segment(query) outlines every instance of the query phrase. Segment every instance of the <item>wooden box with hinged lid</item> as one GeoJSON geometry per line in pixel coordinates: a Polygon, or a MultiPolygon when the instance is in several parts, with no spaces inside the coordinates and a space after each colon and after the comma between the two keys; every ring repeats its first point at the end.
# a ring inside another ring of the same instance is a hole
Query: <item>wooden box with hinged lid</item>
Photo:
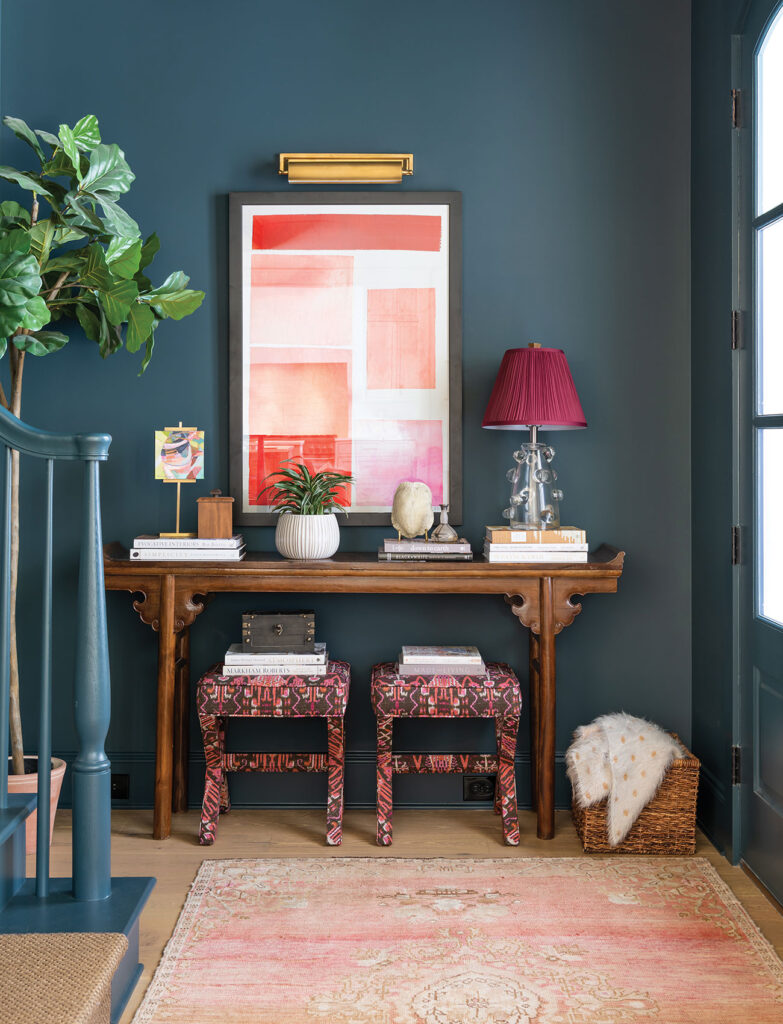
{"type": "Polygon", "coordinates": [[[250,612],[242,614],[242,644],[250,652],[280,651],[281,652],[305,653],[314,651],[315,637],[314,610],[292,612],[250,612]]]}

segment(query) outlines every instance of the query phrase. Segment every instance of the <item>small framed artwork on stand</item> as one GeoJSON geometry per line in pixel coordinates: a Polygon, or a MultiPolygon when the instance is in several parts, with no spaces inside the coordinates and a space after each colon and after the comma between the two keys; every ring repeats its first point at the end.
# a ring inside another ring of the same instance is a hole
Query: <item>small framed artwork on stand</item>
{"type": "Polygon", "coordinates": [[[233,193],[230,198],[230,477],[236,523],[259,526],[277,521],[268,501],[267,478],[291,459],[312,471],[335,470],[354,478],[344,504],[353,525],[387,525],[397,484],[417,479],[430,487],[435,505],[449,505],[451,521],[461,523],[461,197],[459,193],[233,193]]]}
{"type": "Polygon", "coordinates": [[[196,428],[183,427],[181,420],[177,427],[167,427],[155,431],[155,479],[177,484],[176,513],[176,528],[174,532],[161,532],[160,537],[177,538],[194,538],[196,534],[180,532],[181,483],[191,483],[204,478],[204,431],[196,428]]]}

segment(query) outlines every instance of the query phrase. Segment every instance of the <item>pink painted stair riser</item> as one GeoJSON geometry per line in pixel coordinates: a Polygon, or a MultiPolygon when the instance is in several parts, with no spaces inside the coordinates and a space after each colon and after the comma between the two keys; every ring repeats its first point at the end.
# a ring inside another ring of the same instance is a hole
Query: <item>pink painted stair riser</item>
{"type": "MultiPolygon", "coordinates": [[[[54,820],[66,767],[66,762],[58,758],[52,758],[50,798],[50,844],[52,836],[54,820]]],[[[23,775],[8,775],[8,793],[37,793],[38,777],[37,773],[27,773],[23,775]]],[[[37,824],[37,811],[33,811],[26,821],[26,855],[34,854],[36,850],[37,824]]],[[[37,761],[37,757],[26,757],[24,762],[37,761]]]]}

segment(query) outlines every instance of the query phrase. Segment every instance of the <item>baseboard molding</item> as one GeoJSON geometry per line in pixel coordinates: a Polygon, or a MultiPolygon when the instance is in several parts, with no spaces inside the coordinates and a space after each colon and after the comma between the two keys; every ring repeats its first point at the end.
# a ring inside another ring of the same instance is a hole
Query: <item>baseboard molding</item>
{"type": "Polygon", "coordinates": [[[726,855],[727,844],[724,837],[730,833],[731,821],[730,789],[708,768],[702,763],[700,769],[700,780],[697,810],[697,824],[710,841],[722,854],[726,855]]]}
{"type": "MultiPolygon", "coordinates": [[[[249,808],[314,807],[323,806],[326,790],[326,776],[306,773],[265,774],[261,780],[254,773],[231,775],[232,806],[249,808]]],[[[399,807],[482,806],[463,802],[461,774],[401,776],[395,778],[395,805],[399,807]]],[[[112,766],[112,773],[129,775],[130,799],[112,801],[113,808],[144,809],[152,807],[154,790],[155,752],[110,751],[108,755],[112,766]]],[[[346,806],[350,808],[374,807],[375,803],[375,749],[346,751],[345,762],[346,784],[346,806]]],[[[200,808],[205,766],[203,751],[192,751],[189,757],[189,807],[200,808]]],[[[523,808],[530,808],[530,753],[522,750],[515,759],[519,805],[523,808]]],[[[565,773],[564,752],[556,752],[556,807],[563,809],[571,806],[570,786],[565,773]]],[[[71,807],[70,772],[66,770],[60,803],[64,808],[71,807]]],[[[56,751],[70,766],[76,755],[76,751],[56,751]]]]}

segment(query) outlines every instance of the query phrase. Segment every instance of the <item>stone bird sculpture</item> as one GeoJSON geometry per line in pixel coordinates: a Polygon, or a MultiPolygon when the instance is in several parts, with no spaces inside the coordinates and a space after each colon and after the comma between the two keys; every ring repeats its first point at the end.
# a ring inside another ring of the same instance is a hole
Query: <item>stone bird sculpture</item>
{"type": "Polygon", "coordinates": [[[427,541],[427,534],[434,522],[434,516],[432,504],[432,493],[428,485],[421,482],[403,481],[398,486],[394,495],[391,516],[391,521],[398,534],[398,539],[405,538],[412,539],[422,534],[427,541]]]}

